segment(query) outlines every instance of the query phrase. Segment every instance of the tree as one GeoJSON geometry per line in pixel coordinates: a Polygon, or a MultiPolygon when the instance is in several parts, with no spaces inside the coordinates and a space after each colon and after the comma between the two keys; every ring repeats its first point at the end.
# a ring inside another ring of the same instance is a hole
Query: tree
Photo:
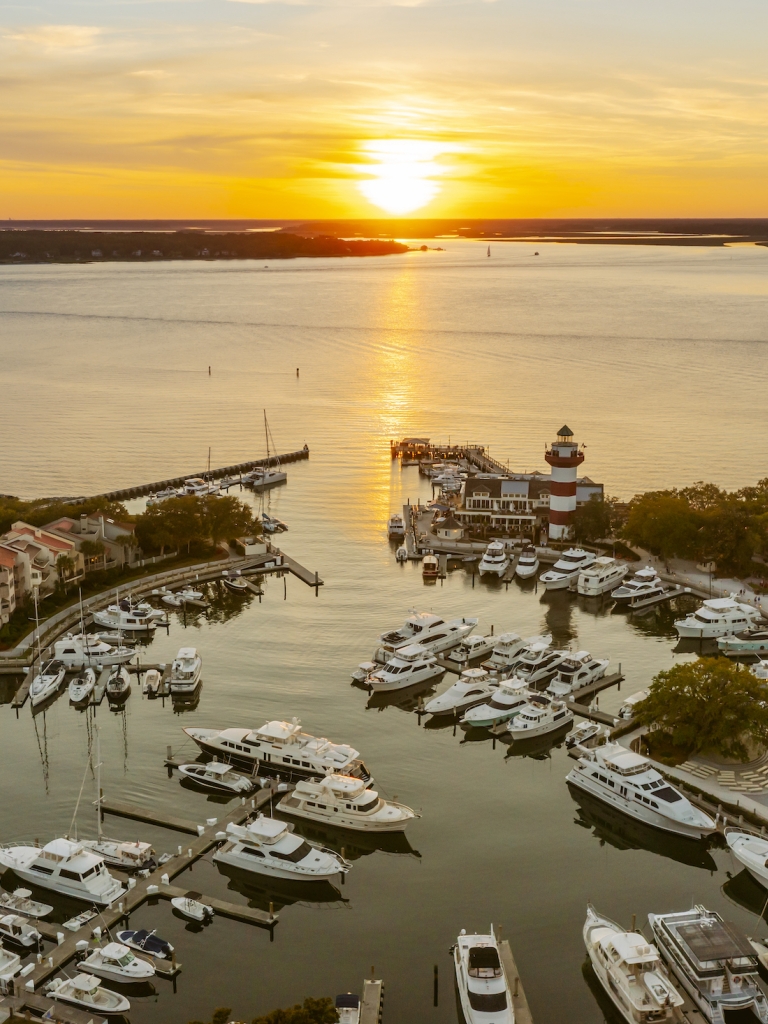
{"type": "Polygon", "coordinates": [[[202,526],[206,534],[215,546],[223,540],[247,535],[254,530],[254,520],[250,507],[243,502],[232,496],[220,496],[210,495],[202,498],[202,526]]]}
{"type": "Polygon", "coordinates": [[[303,1006],[298,1004],[287,1009],[276,1009],[265,1015],[253,1019],[252,1024],[336,1024],[338,1020],[338,1013],[330,997],[315,998],[309,997],[304,1000],[303,1006]]]}
{"type": "Polygon", "coordinates": [[[637,497],[631,503],[628,517],[622,535],[630,542],[667,558],[675,556],[687,558],[697,557],[702,543],[699,531],[702,524],[699,516],[676,491],[648,492],[637,497]]]}
{"type": "Polygon", "coordinates": [[[656,724],[669,733],[674,744],[692,753],[710,749],[724,757],[745,760],[748,755],[746,741],[762,744],[768,743],[768,687],[745,667],[717,657],[705,657],[691,663],[682,663],[658,674],[654,679],[647,698],[636,706],[636,715],[639,722],[648,726],[656,724]]]}
{"type": "Polygon", "coordinates": [[[577,507],[574,517],[574,535],[577,540],[583,542],[594,542],[608,537],[612,534],[613,516],[613,499],[606,499],[596,494],[592,494],[587,502],[577,507]]]}

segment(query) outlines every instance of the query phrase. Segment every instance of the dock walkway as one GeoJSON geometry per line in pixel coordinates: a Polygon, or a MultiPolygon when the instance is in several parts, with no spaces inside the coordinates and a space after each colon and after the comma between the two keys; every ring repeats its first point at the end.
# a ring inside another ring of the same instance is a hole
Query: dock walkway
{"type": "Polygon", "coordinates": [[[499,943],[500,958],[512,996],[515,1024],[532,1024],[533,1019],[508,939],[499,943]]]}
{"type": "Polygon", "coordinates": [[[381,1021],[383,1010],[383,982],[379,980],[365,980],[360,1012],[360,1024],[377,1024],[381,1021]]]}

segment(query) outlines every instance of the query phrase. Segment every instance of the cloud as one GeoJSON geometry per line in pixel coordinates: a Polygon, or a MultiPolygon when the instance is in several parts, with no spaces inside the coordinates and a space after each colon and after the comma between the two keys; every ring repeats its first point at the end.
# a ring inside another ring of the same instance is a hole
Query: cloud
{"type": "Polygon", "coordinates": [[[498,0],[228,0],[232,2],[258,5],[275,4],[290,6],[364,8],[399,6],[397,7],[456,6],[481,3],[482,4],[493,4],[498,0]]]}
{"type": "Polygon", "coordinates": [[[130,75],[137,77],[157,79],[163,78],[168,76],[168,72],[160,69],[143,69],[129,72],[130,75]]]}
{"type": "Polygon", "coordinates": [[[44,25],[33,26],[4,34],[4,38],[15,41],[30,43],[52,50],[83,49],[93,46],[102,31],[101,27],[73,25],[44,25]]]}

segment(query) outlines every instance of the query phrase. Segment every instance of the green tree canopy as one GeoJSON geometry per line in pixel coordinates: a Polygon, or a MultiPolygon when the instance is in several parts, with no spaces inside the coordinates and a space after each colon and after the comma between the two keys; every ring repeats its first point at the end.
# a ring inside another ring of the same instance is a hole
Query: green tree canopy
{"type": "Polygon", "coordinates": [[[574,534],[577,541],[591,543],[611,536],[614,518],[613,503],[616,499],[606,498],[593,493],[587,502],[577,507],[574,516],[574,534]]]}
{"type": "Polygon", "coordinates": [[[238,499],[232,496],[219,496],[212,495],[203,497],[202,522],[204,531],[215,545],[222,541],[249,534],[254,528],[254,520],[250,507],[238,499]]]}
{"type": "MultiPolygon", "coordinates": [[[[338,1013],[331,998],[327,997],[317,998],[307,997],[303,1003],[286,1009],[276,1009],[265,1015],[254,1019],[252,1024],[338,1024],[338,1013]]],[[[231,1008],[223,1007],[215,1010],[212,1017],[211,1024],[226,1024],[230,1019],[231,1008]]],[[[192,1021],[188,1024],[205,1024],[201,1021],[192,1021]]]]}
{"type": "Polygon", "coordinates": [[[656,724],[669,733],[675,745],[694,753],[710,749],[727,758],[745,759],[748,755],[747,741],[763,744],[768,743],[768,687],[745,667],[721,657],[705,657],[691,663],[681,663],[655,676],[646,699],[636,706],[636,717],[640,723],[648,726],[656,724]]]}
{"type": "Polygon", "coordinates": [[[188,495],[169,499],[147,508],[146,512],[136,517],[135,530],[137,539],[143,549],[165,551],[166,547],[189,549],[193,543],[201,544],[209,541],[215,545],[224,540],[251,532],[255,525],[250,507],[234,497],[209,495],[203,496],[188,495]]]}

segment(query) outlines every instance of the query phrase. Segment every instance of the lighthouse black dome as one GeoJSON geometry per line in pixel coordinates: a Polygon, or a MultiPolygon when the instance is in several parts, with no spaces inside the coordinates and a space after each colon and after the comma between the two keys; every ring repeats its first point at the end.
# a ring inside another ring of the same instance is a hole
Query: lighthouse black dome
{"type": "Polygon", "coordinates": [[[557,437],[574,437],[573,433],[570,428],[565,424],[557,433],[557,437]]]}

